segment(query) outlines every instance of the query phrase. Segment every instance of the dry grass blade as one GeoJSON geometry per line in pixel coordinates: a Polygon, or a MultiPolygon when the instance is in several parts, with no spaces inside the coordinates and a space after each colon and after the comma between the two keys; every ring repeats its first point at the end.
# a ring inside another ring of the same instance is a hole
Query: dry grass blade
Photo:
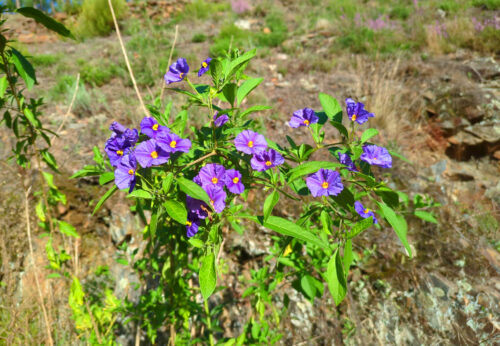
{"type": "Polygon", "coordinates": [[[136,82],[127,54],[121,35],[120,31],[114,10],[111,0],[108,0],[109,7],[111,12],[118,39],[120,44],[121,49],[124,56],[125,62],[131,79],[136,93],[140,103],[142,109],[143,109],[145,116],[149,116],[149,113],[143,101],[136,82]]]}
{"type": "MultiPolygon", "coordinates": [[[[174,40],[171,48],[168,62],[165,73],[167,73],[169,68],[171,64],[173,53],[176,43],[178,35],[178,25],[175,26],[175,31],[174,40]]],[[[165,82],[162,81],[162,86],[160,96],[160,100],[163,100],[163,96],[166,85],[165,82]]]]}

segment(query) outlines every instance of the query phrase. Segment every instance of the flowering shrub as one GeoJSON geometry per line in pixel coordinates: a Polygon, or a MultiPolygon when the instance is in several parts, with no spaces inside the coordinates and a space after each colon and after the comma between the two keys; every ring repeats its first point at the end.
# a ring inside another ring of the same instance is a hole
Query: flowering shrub
{"type": "Polygon", "coordinates": [[[150,114],[141,121],[139,130],[126,128],[115,122],[110,126],[111,136],[104,146],[110,163],[85,167],[73,177],[99,175],[101,184],[114,184],[96,205],[96,211],[116,190],[123,190],[135,203],[133,209],[148,223],[143,232],[142,251],[134,250],[128,262],[137,272],[141,280],[141,298],[136,302],[127,302],[124,312],[128,318],[138,322],[154,343],[160,330],[168,334],[172,342],[209,340],[213,345],[219,308],[209,309],[208,299],[216,291],[221,249],[225,236],[222,225],[230,226],[231,231],[244,232],[243,222],[254,222],[277,233],[267,261],[271,263],[254,272],[243,297],[251,299],[255,311],[238,339],[227,340],[230,344],[271,343],[279,340],[280,335],[275,327],[280,319],[273,305],[272,292],[282,280],[295,280],[297,289],[309,299],[322,296],[325,281],[335,304],[339,306],[346,294],[349,269],[353,261],[352,243],[354,238],[371,227],[381,228],[385,221],[392,227],[410,257],[411,249],[406,236],[408,226],[401,212],[408,207],[408,195],[389,189],[387,181],[379,179],[379,172],[391,168],[394,152],[370,142],[379,133],[376,129],[366,128],[359,137],[358,132],[375,115],[367,111],[362,103],[346,98],[347,119],[343,118],[343,109],[337,100],[324,93],[319,94],[322,111],[306,107],[292,113],[287,146],[276,143],[255,130],[254,122],[249,116],[272,108],[267,106],[241,107],[245,99],[264,79],[245,76],[245,68],[256,53],[254,49],[241,55],[236,49],[227,58],[205,59],[193,78],[186,60],[181,58],[171,65],[164,78],[171,91],[186,95],[187,103],[177,115],[171,115],[171,103],[160,111],[160,100],[149,107],[150,114]],[[295,221],[282,217],[273,210],[281,198],[300,204],[303,210],[295,221]],[[188,109],[193,106],[202,107],[206,115],[204,127],[187,129],[188,109]],[[261,210],[245,209],[244,202],[252,189],[267,195],[261,210]],[[309,132],[315,145],[296,143],[293,137],[304,130],[309,132]],[[339,133],[335,138],[325,138],[326,126],[332,126],[339,133]],[[205,72],[210,74],[211,84],[193,83],[206,80],[205,72]],[[205,316],[199,305],[202,298],[205,316]],[[170,331],[162,329],[170,324],[170,331]]]}

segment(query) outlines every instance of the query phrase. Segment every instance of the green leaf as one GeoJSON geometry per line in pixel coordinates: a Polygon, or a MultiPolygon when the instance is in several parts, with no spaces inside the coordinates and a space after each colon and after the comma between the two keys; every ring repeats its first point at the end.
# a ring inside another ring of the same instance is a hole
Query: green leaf
{"type": "Polygon", "coordinates": [[[182,191],[188,195],[195,199],[201,200],[205,202],[209,205],[210,205],[210,199],[204,189],[191,180],[189,180],[183,177],[179,177],[176,181],[181,191],[182,191]]]}
{"type": "Polygon", "coordinates": [[[242,119],[252,113],[267,110],[271,109],[273,108],[269,106],[259,105],[255,105],[257,106],[253,106],[247,109],[240,114],[240,116],[242,119]]]}
{"type": "Polygon", "coordinates": [[[0,78],[0,98],[3,98],[7,89],[8,84],[7,77],[8,76],[4,76],[0,78]]]}
{"type": "Polygon", "coordinates": [[[223,77],[223,67],[221,61],[218,59],[213,59],[211,60],[209,69],[210,73],[211,74],[213,83],[217,89],[218,90],[219,90],[220,84],[223,77]]]}
{"type": "Polygon", "coordinates": [[[327,115],[330,120],[341,124],[342,120],[342,108],[337,100],[330,96],[324,93],[320,93],[319,95],[319,99],[324,111],[327,115]]]}
{"type": "Polygon", "coordinates": [[[152,199],[153,197],[151,193],[145,190],[139,189],[134,189],[132,192],[127,195],[127,198],[137,198],[148,199],[152,199]]]}
{"type": "Polygon", "coordinates": [[[402,155],[394,151],[390,150],[387,151],[391,154],[391,155],[396,157],[410,164],[414,164],[413,163],[402,155]]]}
{"type": "Polygon", "coordinates": [[[233,83],[229,83],[225,85],[222,91],[223,94],[227,102],[229,102],[233,107],[236,96],[237,85],[233,83]]]}
{"type": "Polygon", "coordinates": [[[256,49],[247,52],[232,61],[231,62],[231,63],[226,66],[225,77],[224,77],[226,81],[231,79],[233,75],[251,59],[256,55],[256,49]]]}
{"type": "Polygon", "coordinates": [[[50,168],[59,173],[58,166],[54,156],[49,152],[46,150],[42,150],[41,153],[42,159],[50,168]]]}
{"type": "Polygon", "coordinates": [[[186,225],[187,217],[187,212],[186,208],[184,204],[174,200],[168,200],[163,204],[167,212],[171,218],[183,225],[186,225]]]}
{"type": "Polygon", "coordinates": [[[343,165],[339,163],[330,162],[326,161],[312,161],[300,165],[290,170],[288,174],[288,184],[299,178],[306,175],[317,172],[321,168],[329,169],[333,169],[343,167],[343,165]]]}
{"type": "Polygon", "coordinates": [[[347,129],[341,124],[343,123],[332,121],[330,121],[330,124],[336,128],[341,134],[343,137],[347,138],[349,137],[347,129]]]}
{"type": "Polygon", "coordinates": [[[248,215],[244,214],[239,216],[243,218],[249,219],[265,227],[283,235],[290,236],[295,238],[309,243],[320,247],[325,249],[329,249],[329,244],[318,238],[314,234],[307,230],[299,226],[295,223],[286,219],[274,216],[270,216],[265,222],[262,216],[258,216],[248,215]]]}
{"type": "Polygon", "coordinates": [[[176,134],[180,136],[184,133],[186,127],[188,115],[187,110],[182,110],[182,111],[178,113],[175,119],[175,120],[170,127],[171,131],[176,134]]]}
{"type": "Polygon", "coordinates": [[[100,167],[87,165],[82,169],[78,171],[70,177],[70,179],[81,178],[81,177],[92,176],[100,175],[104,173],[100,167]]]}
{"type": "Polygon", "coordinates": [[[99,178],[99,183],[100,185],[104,185],[114,180],[115,176],[114,177],[114,172],[106,172],[102,174],[101,174],[99,178]]]}
{"type": "Polygon", "coordinates": [[[44,26],[48,29],[57,33],[62,36],[70,38],[75,39],[69,30],[62,24],[50,17],[46,15],[42,12],[32,7],[24,7],[16,10],[16,12],[26,17],[33,19],[44,26]]]}
{"type": "Polygon", "coordinates": [[[316,296],[320,296],[320,294],[318,294],[318,280],[312,276],[308,275],[303,275],[300,281],[301,288],[303,292],[310,300],[314,299],[316,296]]]}
{"type": "Polygon", "coordinates": [[[48,186],[53,189],[57,190],[57,186],[54,183],[54,178],[52,174],[44,171],[42,171],[42,174],[48,186]]]}
{"type": "Polygon", "coordinates": [[[387,187],[380,187],[375,190],[375,193],[382,198],[382,199],[386,204],[392,208],[397,208],[399,205],[399,197],[398,193],[387,187]]]}
{"type": "Polygon", "coordinates": [[[191,245],[197,248],[203,248],[204,246],[204,242],[202,240],[195,238],[189,238],[188,241],[191,245]]]}
{"type": "Polygon", "coordinates": [[[351,239],[353,238],[368,228],[373,225],[373,217],[369,217],[360,221],[353,226],[350,231],[347,235],[347,239],[351,239]]]}
{"type": "Polygon", "coordinates": [[[368,128],[368,129],[364,131],[361,137],[361,143],[365,143],[366,142],[370,139],[375,136],[379,133],[379,131],[373,128],[368,128]]]}
{"type": "Polygon", "coordinates": [[[420,218],[425,221],[433,223],[438,224],[438,223],[437,219],[432,215],[434,214],[424,211],[420,210],[416,210],[414,213],[414,215],[420,218]]]}
{"type": "Polygon", "coordinates": [[[331,218],[328,212],[324,210],[322,210],[320,214],[320,220],[323,227],[324,232],[327,234],[331,234],[332,224],[331,218]]]}
{"type": "Polygon", "coordinates": [[[329,289],[331,293],[335,303],[338,306],[342,301],[345,297],[347,292],[347,286],[343,268],[342,265],[342,260],[340,256],[339,249],[337,249],[334,254],[331,258],[328,264],[327,268],[326,277],[329,289]]]}
{"type": "Polygon", "coordinates": [[[162,188],[164,193],[167,194],[169,193],[173,179],[173,173],[171,172],[169,172],[162,182],[162,188]]]}
{"type": "Polygon", "coordinates": [[[23,112],[26,117],[31,124],[36,128],[40,128],[41,127],[41,123],[40,122],[35,116],[32,111],[28,108],[24,108],[23,112]]]}
{"type": "Polygon", "coordinates": [[[411,259],[412,255],[411,248],[407,240],[407,225],[406,221],[403,217],[398,215],[394,212],[392,208],[381,202],[377,202],[377,203],[381,209],[381,213],[385,216],[384,217],[392,227],[405,248],[409,256],[411,259]]]}
{"type": "Polygon", "coordinates": [[[263,78],[253,78],[247,80],[238,88],[237,95],[237,102],[238,106],[241,104],[245,97],[263,81],[263,78]]]}
{"type": "Polygon", "coordinates": [[[215,257],[213,253],[209,253],[201,259],[201,267],[199,273],[199,281],[200,285],[201,293],[205,301],[209,298],[214,291],[216,287],[216,282],[215,257]]]}
{"type": "Polygon", "coordinates": [[[61,233],[71,237],[77,238],[81,238],[80,237],[74,226],[66,222],[62,221],[58,221],[59,225],[59,229],[61,233]]]}
{"type": "Polygon", "coordinates": [[[100,208],[109,197],[115,193],[118,189],[119,188],[115,185],[113,185],[111,189],[110,189],[104,194],[96,205],[92,213],[93,216],[100,208]]]}
{"type": "Polygon", "coordinates": [[[278,202],[280,197],[279,193],[277,190],[273,190],[271,194],[265,200],[263,208],[264,220],[267,220],[268,218],[271,214],[273,209],[278,202]]]}
{"type": "Polygon", "coordinates": [[[40,200],[37,204],[35,210],[37,216],[40,220],[40,221],[44,222],[46,221],[45,210],[44,205],[42,200],[40,200]]]}
{"type": "Polygon", "coordinates": [[[350,191],[348,187],[344,186],[343,190],[339,194],[335,196],[331,196],[331,197],[335,202],[341,206],[346,209],[349,209],[349,205],[350,206],[354,205],[355,200],[353,195],[351,191],[350,191]]]}
{"type": "Polygon", "coordinates": [[[15,66],[17,71],[21,77],[25,82],[29,91],[36,82],[36,78],[35,71],[33,67],[29,61],[18,51],[14,48],[10,47],[13,54],[12,55],[13,62],[15,66]]]}

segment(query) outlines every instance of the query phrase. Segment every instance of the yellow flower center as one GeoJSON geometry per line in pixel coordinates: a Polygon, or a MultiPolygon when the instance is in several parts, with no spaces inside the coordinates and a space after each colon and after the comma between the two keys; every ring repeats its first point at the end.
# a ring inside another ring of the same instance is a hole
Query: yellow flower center
{"type": "Polygon", "coordinates": [[[375,157],[374,156],[373,161],[378,161],[378,159],[379,158],[375,157]]]}
{"type": "Polygon", "coordinates": [[[248,147],[252,148],[254,144],[253,141],[249,141],[247,144],[248,147]]]}
{"type": "Polygon", "coordinates": [[[188,227],[192,225],[192,222],[190,221],[186,221],[186,226],[188,226],[188,227]]]}
{"type": "Polygon", "coordinates": [[[232,180],[234,184],[235,182],[235,184],[239,182],[239,178],[238,177],[234,177],[232,180]]]}
{"type": "Polygon", "coordinates": [[[303,123],[307,126],[311,123],[307,120],[304,120],[303,123]]]}
{"type": "Polygon", "coordinates": [[[132,169],[131,168],[128,172],[129,175],[134,175],[134,170],[132,169]]]}
{"type": "Polygon", "coordinates": [[[218,178],[217,177],[213,177],[211,180],[213,184],[217,184],[218,182],[218,178]]]}
{"type": "Polygon", "coordinates": [[[352,117],[352,121],[355,121],[357,119],[357,115],[355,113],[352,117]]]}
{"type": "Polygon", "coordinates": [[[118,150],[116,153],[120,156],[124,156],[122,155],[124,154],[122,150],[118,150]]]}
{"type": "Polygon", "coordinates": [[[171,141],[170,143],[170,147],[173,148],[175,148],[177,144],[177,142],[175,141],[171,141]]]}
{"type": "Polygon", "coordinates": [[[214,205],[214,200],[210,200],[210,203],[213,207],[214,205]]]}
{"type": "Polygon", "coordinates": [[[208,66],[206,62],[202,62],[202,67],[205,68],[208,66]]]}
{"type": "Polygon", "coordinates": [[[265,164],[267,166],[271,166],[272,164],[272,162],[270,161],[266,161],[265,164]]]}
{"type": "Polygon", "coordinates": [[[181,72],[179,75],[180,78],[183,78],[184,74],[184,73],[181,72]]]}
{"type": "Polygon", "coordinates": [[[370,212],[370,209],[366,208],[364,211],[365,215],[366,214],[370,212]]]}
{"type": "Polygon", "coordinates": [[[323,189],[327,189],[329,187],[329,183],[325,181],[326,182],[323,182],[321,186],[322,186],[323,189]]]}
{"type": "Polygon", "coordinates": [[[158,124],[154,124],[152,127],[153,130],[156,131],[158,130],[159,125],[158,124]]]}
{"type": "Polygon", "coordinates": [[[156,151],[152,151],[154,152],[151,152],[150,156],[154,159],[156,159],[158,157],[158,153],[156,151]]]}

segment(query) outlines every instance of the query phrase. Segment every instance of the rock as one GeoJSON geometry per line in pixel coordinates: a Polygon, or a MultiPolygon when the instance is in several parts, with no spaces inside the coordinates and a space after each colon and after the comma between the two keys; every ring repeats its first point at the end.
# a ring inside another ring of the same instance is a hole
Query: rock
{"type": "Polygon", "coordinates": [[[500,125],[491,122],[489,123],[481,123],[472,125],[465,128],[454,136],[448,138],[449,146],[446,150],[446,154],[450,157],[460,161],[465,161],[473,157],[477,158],[489,155],[500,149],[500,125]]]}
{"type": "Polygon", "coordinates": [[[307,91],[312,92],[318,90],[318,86],[310,81],[310,80],[303,78],[301,78],[300,81],[301,86],[307,91]]]}
{"type": "Polygon", "coordinates": [[[249,20],[245,19],[237,19],[239,20],[235,21],[234,25],[239,28],[245,30],[250,30],[251,28],[251,23],[249,20]]]}
{"type": "MultiPolygon", "coordinates": [[[[112,240],[115,245],[119,245],[131,237],[136,230],[140,229],[136,217],[130,213],[121,213],[117,212],[117,213],[112,212],[109,230],[112,240]]],[[[117,210],[124,210],[121,208],[117,208],[117,210]]],[[[123,207],[128,209],[128,206],[123,206],[123,207]]]]}
{"type": "Polygon", "coordinates": [[[324,18],[319,18],[316,24],[316,29],[319,30],[326,30],[330,28],[330,21],[324,18]]]}

